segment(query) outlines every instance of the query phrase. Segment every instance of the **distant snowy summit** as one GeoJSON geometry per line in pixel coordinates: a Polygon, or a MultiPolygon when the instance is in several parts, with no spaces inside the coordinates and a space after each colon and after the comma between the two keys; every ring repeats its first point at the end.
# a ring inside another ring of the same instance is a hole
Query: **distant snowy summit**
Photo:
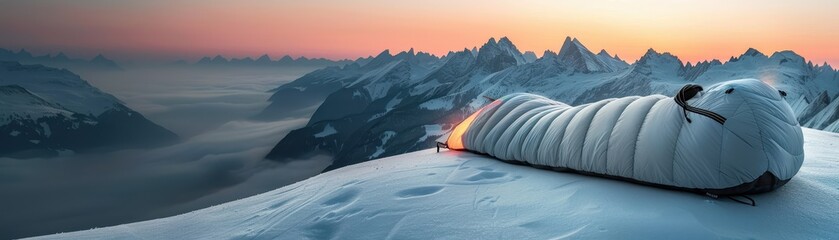
{"type": "Polygon", "coordinates": [[[342,60],[333,60],[322,58],[314,58],[298,57],[296,59],[286,55],[276,60],[272,60],[270,56],[265,54],[255,59],[250,57],[228,59],[221,55],[217,55],[213,57],[204,57],[195,63],[194,66],[233,67],[269,67],[273,66],[294,67],[315,67],[342,66],[354,62],[367,63],[365,62],[372,58],[359,58],[355,61],[346,59],[342,60]]]}
{"type": "Polygon", "coordinates": [[[275,89],[268,107],[257,117],[265,119],[287,118],[290,113],[314,112],[306,126],[291,132],[276,145],[266,158],[276,161],[291,161],[318,154],[334,155],[334,162],[326,171],[368,160],[434,147],[434,139],[490,100],[482,97],[495,98],[516,92],[527,92],[543,95],[562,102],[577,105],[623,96],[661,94],[672,96],[686,83],[708,86],[723,81],[747,78],[757,78],[787,93],[786,97],[803,126],[839,132],[839,73],[828,64],[813,64],[791,51],[776,52],[769,57],[752,48],[724,63],[718,60],[685,63],[672,54],[649,49],[641,58],[631,64],[605,50],[594,53],[575,38],[567,37],[558,51],[547,50],[541,57],[533,59],[533,54],[521,53],[509,39],[505,37],[498,40],[492,38],[478,48],[453,51],[441,57],[411,50],[392,55],[387,49],[365,64],[354,63],[341,67],[330,67],[314,71],[275,89]]]}
{"type": "Polygon", "coordinates": [[[0,157],[33,157],[52,156],[65,153],[140,147],[150,147],[171,143],[177,140],[177,136],[168,130],[150,121],[137,112],[124,105],[115,97],[92,86],[75,74],[67,70],[37,65],[24,65],[16,62],[0,61],[0,119],[0,157]]]}
{"type": "Polygon", "coordinates": [[[609,55],[605,50],[601,50],[598,54],[595,54],[589,50],[576,38],[567,37],[556,57],[559,64],[562,64],[575,71],[586,73],[599,72],[614,72],[624,68],[629,65],[615,55],[614,57],[609,55]]]}
{"type": "Polygon", "coordinates": [[[26,64],[41,64],[47,66],[58,68],[67,68],[75,71],[80,70],[107,70],[111,71],[116,70],[122,70],[121,66],[114,61],[100,54],[89,60],[70,58],[62,52],[55,55],[48,54],[40,56],[33,56],[31,53],[24,49],[15,52],[6,49],[0,48],[0,61],[9,61],[18,62],[26,64]]]}

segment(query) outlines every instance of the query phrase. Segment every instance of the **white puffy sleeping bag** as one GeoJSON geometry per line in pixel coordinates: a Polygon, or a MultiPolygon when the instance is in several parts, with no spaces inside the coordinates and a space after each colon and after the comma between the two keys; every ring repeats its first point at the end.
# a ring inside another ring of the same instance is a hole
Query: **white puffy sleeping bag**
{"type": "Polygon", "coordinates": [[[770,191],[784,184],[796,174],[803,162],[803,135],[791,109],[777,89],[755,79],[744,79],[715,84],[705,91],[697,85],[688,85],[673,98],[657,95],[609,99],[578,106],[571,106],[536,95],[519,93],[500,98],[480,109],[454,128],[438,145],[455,150],[465,150],[489,155],[505,161],[564,171],[570,171],[625,180],[657,186],[717,195],[749,194],[770,191]]]}

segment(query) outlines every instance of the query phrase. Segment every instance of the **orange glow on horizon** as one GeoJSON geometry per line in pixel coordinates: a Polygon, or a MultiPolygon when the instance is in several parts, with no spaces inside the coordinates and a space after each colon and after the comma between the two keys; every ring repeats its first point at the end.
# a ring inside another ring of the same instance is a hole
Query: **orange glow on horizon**
{"type": "Polygon", "coordinates": [[[603,49],[632,63],[650,48],[676,55],[685,63],[714,59],[725,61],[753,47],[768,55],[780,50],[792,50],[817,64],[828,62],[837,67],[839,62],[839,1],[825,0],[795,1],[769,0],[718,1],[616,0],[594,1],[577,0],[561,1],[535,0],[513,2],[498,0],[476,1],[454,1],[432,0],[419,3],[377,0],[345,1],[260,1],[238,2],[186,0],[182,1],[149,0],[143,1],[7,1],[0,3],[0,31],[4,32],[0,47],[16,49],[25,48],[37,53],[64,51],[73,56],[90,57],[100,52],[118,58],[185,58],[193,61],[203,56],[221,54],[227,57],[257,57],[266,53],[276,59],[284,55],[344,59],[375,55],[385,49],[397,52],[411,48],[439,55],[483,44],[490,37],[508,36],[521,51],[532,51],[539,55],[545,50],[557,51],[566,36],[578,37],[593,53],[603,49]]]}

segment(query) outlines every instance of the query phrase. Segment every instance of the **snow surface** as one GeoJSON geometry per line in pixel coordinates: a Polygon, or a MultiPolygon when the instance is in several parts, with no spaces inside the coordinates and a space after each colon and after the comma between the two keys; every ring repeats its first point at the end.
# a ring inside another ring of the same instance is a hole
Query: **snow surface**
{"type": "Polygon", "coordinates": [[[756,208],[724,199],[713,199],[702,195],[662,189],[602,178],[550,171],[508,164],[483,156],[465,152],[424,150],[344,167],[267,193],[172,217],[104,228],[40,237],[44,239],[209,239],[232,238],[265,239],[279,238],[290,239],[424,239],[435,238],[458,239],[546,239],[550,238],[617,239],[631,238],[650,239],[721,238],[786,239],[835,239],[839,230],[839,139],[839,134],[804,129],[806,159],[800,172],[788,184],[773,192],[751,196],[758,202],[756,208]]]}

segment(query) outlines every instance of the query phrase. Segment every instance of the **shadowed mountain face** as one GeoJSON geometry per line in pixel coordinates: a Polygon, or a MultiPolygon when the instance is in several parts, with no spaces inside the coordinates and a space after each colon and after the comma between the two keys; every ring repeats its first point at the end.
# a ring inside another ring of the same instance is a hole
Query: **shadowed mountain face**
{"type": "Polygon", "coordinates": [[[435,138],[443,134],[466,116],[488,102],[483,96],[495,98],[514,92],[527,92],[539,94],[567,103],[580,104],[616,97],[657,94],[672,95],[687,82],[707,86],[717,82],[745,78],[761,79],[784,91],[803,124],[826,129],[837,126],[836,101],[831,105],[829,97],[839,95],[839,74],[828,65],[819,66],[807,62],[795,53],[787,51],[767,56],[753,49],[723,64],[717,60],[684,64],[678,57],[651,49],[632,66],[603,50],[594,55],[577,39],[567,38],[558,54],[547,50],[542,57],[532,61],[518,51],[509,39],[503,38],[498,41],[491,39],[479,49],[451,52],[441,59],[410,51],[392,55],[387,50],[364,65],[352,64],[342,68],[333,67],[313,72],[295,81],[277,88],[270,105],[260,116],[279,116],[306,108],[318,108],[306,126],[291,132],[274,147],[266,158],[276,161],[288,161],[318,154],[334,155],[334,163],[327,170],[369,160],[432,147],[435,138]],[[806,107],[821,94],[817,106],[806,107]]]}
{"type": "Polygon", "coordinates": [[[0,108],[0,140],[4,143],[0,148],[0,157],[30,157],[51,156],[64,153],[139,147],[153,147],[172,143],[177,140],[177,136],[168,130],[149,121],[139,113],[127,107],[114,97],[90,85],[72,72],[38,65],[22,65],[16,62],[0,62],[0,108]]]}

